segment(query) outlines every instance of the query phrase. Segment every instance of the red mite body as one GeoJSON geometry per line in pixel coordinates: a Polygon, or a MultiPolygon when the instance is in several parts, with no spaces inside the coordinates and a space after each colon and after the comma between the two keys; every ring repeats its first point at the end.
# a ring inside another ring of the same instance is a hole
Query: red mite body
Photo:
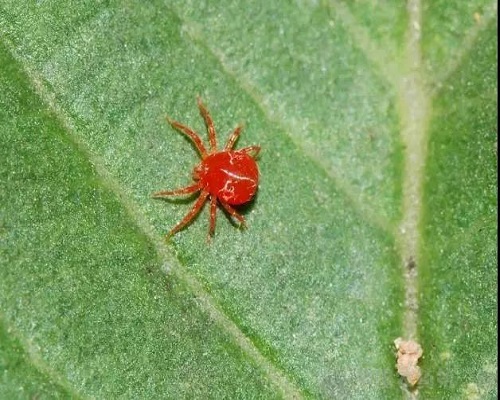
{"type": "Polygon", "coordinates": [[[215,229],[216,209],[218,203],[229,214],[240,222],[243,227],[246,220],[231,206],[244,204],[252,199],[258,189],[259,171],[255,159],[260,150],[260,146],[251,146],[236,150],[232,149],[241,132],[241,126],[237,127],[230,136],[223,150],[218,152],[216,141],[216,132],[210,115],[199,98],[198,106],[207,126],[209,137],[210,151],[207,151],[199,135],[188,127],[172,120],[168,119],[172,126],[190,138],[201,155],[201,162],[194,168],[193,175],[195,183],[189,186],[175,190],[158,192],[152,195],[155,199],[178,195],[184,195],[201,192],[191,211],[166,235],[171,236],[189,224],[199,212],[206,200],[210,196],[210,223],[208,239],[213,235],[215,229]]]}
{"type": "Polygon", "coordinates": [[[227,203],[233,205],[238,205],[243,204],[251,200],[257,189],[259,172],[255,161],[250,155],[243,151],[227,151],[215,153],[209,156],[197,167],[195,168],[194,177],[199,179],[202,185],[210,194],[227,203]]]}

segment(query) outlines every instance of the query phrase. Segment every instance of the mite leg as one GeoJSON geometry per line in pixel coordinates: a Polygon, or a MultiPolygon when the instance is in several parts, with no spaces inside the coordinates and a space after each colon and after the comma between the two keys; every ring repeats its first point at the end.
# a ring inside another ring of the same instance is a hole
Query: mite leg
{"type": "Polygon", "coordinates": [[[183,195],[195,193],[195,192],[200,190],[201,188],[200,184],[196,182],[196,184],[182,188],[170,191],[161,191],[153,194],[152,197],[155,198],[162,198],[170,196],[183,195]]]}
{"type": "Polygon", "coordinates": [[[197,99],[199,109],[202,116],[203,117],[207,127],[208,131],[210,147],[210,151],[213,153],[216,152],[217,148],[216,139],[216,133],[213,121],[208,111],[203,104],[201,99],[199,96],[197,99]]]}
{"type": "Polygon", "coordinates": [[[236,150],[239,152],[244,152],[246,153],[253,158],[257,157],[261,149],[261,147],[256,145],[252,145],[254,146],[250,146],[240,149],[236,150]]]}
{"type": "Polygon", "coordinates": [[[225,146],[224,150],[231,150],[233,147],[241,132],[242,128],[242,126],[237,126],[230,136],[225,146]]]}
{"type": "Polygon", "coordinates": [[[198,214],[202,207],[209,193],[205,191],[203,191],[197,200],[192,208],[184,218],[166,235],[167,239],[182,229],[192,221],[194,217],[198,214]]]}
{"type": "Polygon", "coordinates": [[[166,117],[167,120],[172,127],[189,137],[194,144],[203,159],[206,158],[207,154],[206,148],[203,144],[201,139],[197,133],[196,133],[188,127],[178,122],[173,120],[168,117],[166,117]]]}
{"type": "Polygon", "coordinates": [[[246,223],[245,218],[241,215],[232,207],[228,204],[224,202],[219,200],[220,203],[225,210],[233,217],[237,219],[240,223],[242,227],[246,227],[246,223]]]}
{"type": "Polygon", "coordinates": [[[214,234],[216,221],[217,200],[217,197],[212,195],[211,197],[210,206],[210,223],[209,228],[208,239],[206,240],[210,240],[210,237],[214,234]]]}

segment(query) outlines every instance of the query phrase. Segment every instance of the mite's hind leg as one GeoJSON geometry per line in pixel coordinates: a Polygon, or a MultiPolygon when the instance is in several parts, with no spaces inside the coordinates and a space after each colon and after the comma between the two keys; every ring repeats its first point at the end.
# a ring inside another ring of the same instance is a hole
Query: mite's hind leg
{"type": "Polygon", "coordinates": [[[200,184],[196,182],[196,184],[170,191],[161,191],[153,194],[152,197],[155,198],[163,198],[171,196],[184,195],[195,193],[195,192],[200,190],[201,188],[200,184]]]}
{"type": "Polygon", "coordinates": [[[182,229],[191,222],[201,209],[205,201],[209,194],[207,191],[202,191],[199,197],[192,208],[184,218],[166,235],[167,239],[182,229]]]}
{"type": "Polygon", "coordinates": [[[207,241],[210,241],[211,237],[214,233],[215,231],[216,219],[217,203],[217,199],[216,197],[212,195],[210,201],[210,212],[209,231],[207,241]]]}
{"type": "Polygon", "coordinates": [[[239,221],[241,225],[241,227],[245,228],[246,226],[246,222],[245,218],[241,215],[232,207],[228,204],[219,200],[220,203],[225,210],[229,213],[231,217],[233,217],[239,221]]]}

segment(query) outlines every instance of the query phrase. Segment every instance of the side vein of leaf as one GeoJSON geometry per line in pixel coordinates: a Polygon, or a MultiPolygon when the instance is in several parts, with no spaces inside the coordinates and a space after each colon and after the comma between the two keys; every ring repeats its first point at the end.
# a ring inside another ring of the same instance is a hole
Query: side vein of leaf
{"type": "Polygon", "coordinates": [[[340,174],[329,166],[322,162],[320,156],[315,149],[299,140],[297,135],[289,134],[295,129],[286,122],[286,118],[281,112],[276,110],[270,111],[272,108],[262,93],[258,90],[256,85],[247,78],[233,70],[228,62],[224,53],[220,50],[209,46],[202,36],[197,34],[196,29],[190,29],[188,24],[184,23],[184,29],[192,41],[197,45],[202,47],[214,57],[228,76],[232,77],[236,84],[242,88],[261,110],[267,120],[284,132],[301,152],[310,158],[312,162],[322,170],[334,183],[339,190],[345,197],[347,201],[360,216],[372,226],[376,227],[389,235],[394,236],[395,232],[391,222],[376,212],[368,205],[361,201],[358,191],[343,179],[341,178],[340,174]]]}
{"type": "Polygon", "coordinates": [[[340,19],[347,32],[354,38],[354,42],[367,58],[374,66],[379,73],[388,83],[392,84],[401,74],[397,64],[392,61],[390,56],[386,53],[384,49],[389,47],[382,43],[376,43],[370,38],[370,34],[363,26],[359,24],[355,17],[351,13],[348,8],[343,2],[336,0],[331,0],[328,5],[340,19]]]}
{"type": "Polygon", "coordinates": [[[57,103],[53,94],[44,86],[43,81],[35,71],[30,70],[16,53],[13,44],[3,38],[5,44],[13,56],[24,68],[24,72],[29,78],[36,93],[52,112],[64,128],[68,136],[94,167],[103,185],[110,189],[121,203],[132,220],[154,245],[157,252],[167,265],[172,267],[167,269],[188,285],[189,289],[196,295],[202,308],[234,341],[242,350],[248,356],[261,368],[282,394],[283,398],[294,399],[299,399],[303,397],[300,388],[269,360],[265,357],[253,343],[227,315],[222,311],[217,303],[203,287],[201,283],[190,273],[183,266],[160,238],[164,237],[144,218],[139,208],[134,202],[130,201],[132,197],[113,177],[105,167],[103,162],[96,156],[92,154],[88,146],[76,137],[73,133],[74,129],[71,119],[57,103]]]}
{"type": "Polygon", "coordinates": [[[457,52],[451,56],[448,62],[441,72],[436,74],[436,78],[430,82],[431,90],[431,96],[436,97],[439,93],[443,85],[462,63],[464,59],[470,52],[475,44],[478,37],[484,29],[488,27],[490,23],[494,21],[497,16],[497,8],[498,6],[497,1],[493,1],[487,8],[479,21],[468,31],[458,52],[457,52]]]}
{"type": "Polygon", "coordinates": [[[15,328],[7,323],[4,315],[0,311],[0,324],[4,326],[8,335],[18,342],[23,352],[22,356],[26,357],[32,367],[36,369],[40,374],[47,377],[47,380],[58,386],[70,395],[72,399],[87,399],[88,397],[84,396],[80,393],[76,392],[72,386],[71,382],[66,379],[65,377],[58,373],[43,360],[38,349],[30,343],[29,339],[24,338],[15,328]]]}

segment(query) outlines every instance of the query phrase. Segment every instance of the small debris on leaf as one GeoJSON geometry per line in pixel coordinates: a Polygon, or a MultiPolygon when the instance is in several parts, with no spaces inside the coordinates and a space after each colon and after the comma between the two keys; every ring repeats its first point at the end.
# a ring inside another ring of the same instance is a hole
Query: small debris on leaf
{"type": "Polygon", "coordinates": [[[418,382],[421,376],[421,372],[420,368],[417,364],[419,359],[423,353],[422,347],[416,342],[412,340],[403,340],[402,338],[398,338],[394,341],[397,351],[397,370],[400,375],[406,378],[409,384],[413,387],[418,382]]]}

